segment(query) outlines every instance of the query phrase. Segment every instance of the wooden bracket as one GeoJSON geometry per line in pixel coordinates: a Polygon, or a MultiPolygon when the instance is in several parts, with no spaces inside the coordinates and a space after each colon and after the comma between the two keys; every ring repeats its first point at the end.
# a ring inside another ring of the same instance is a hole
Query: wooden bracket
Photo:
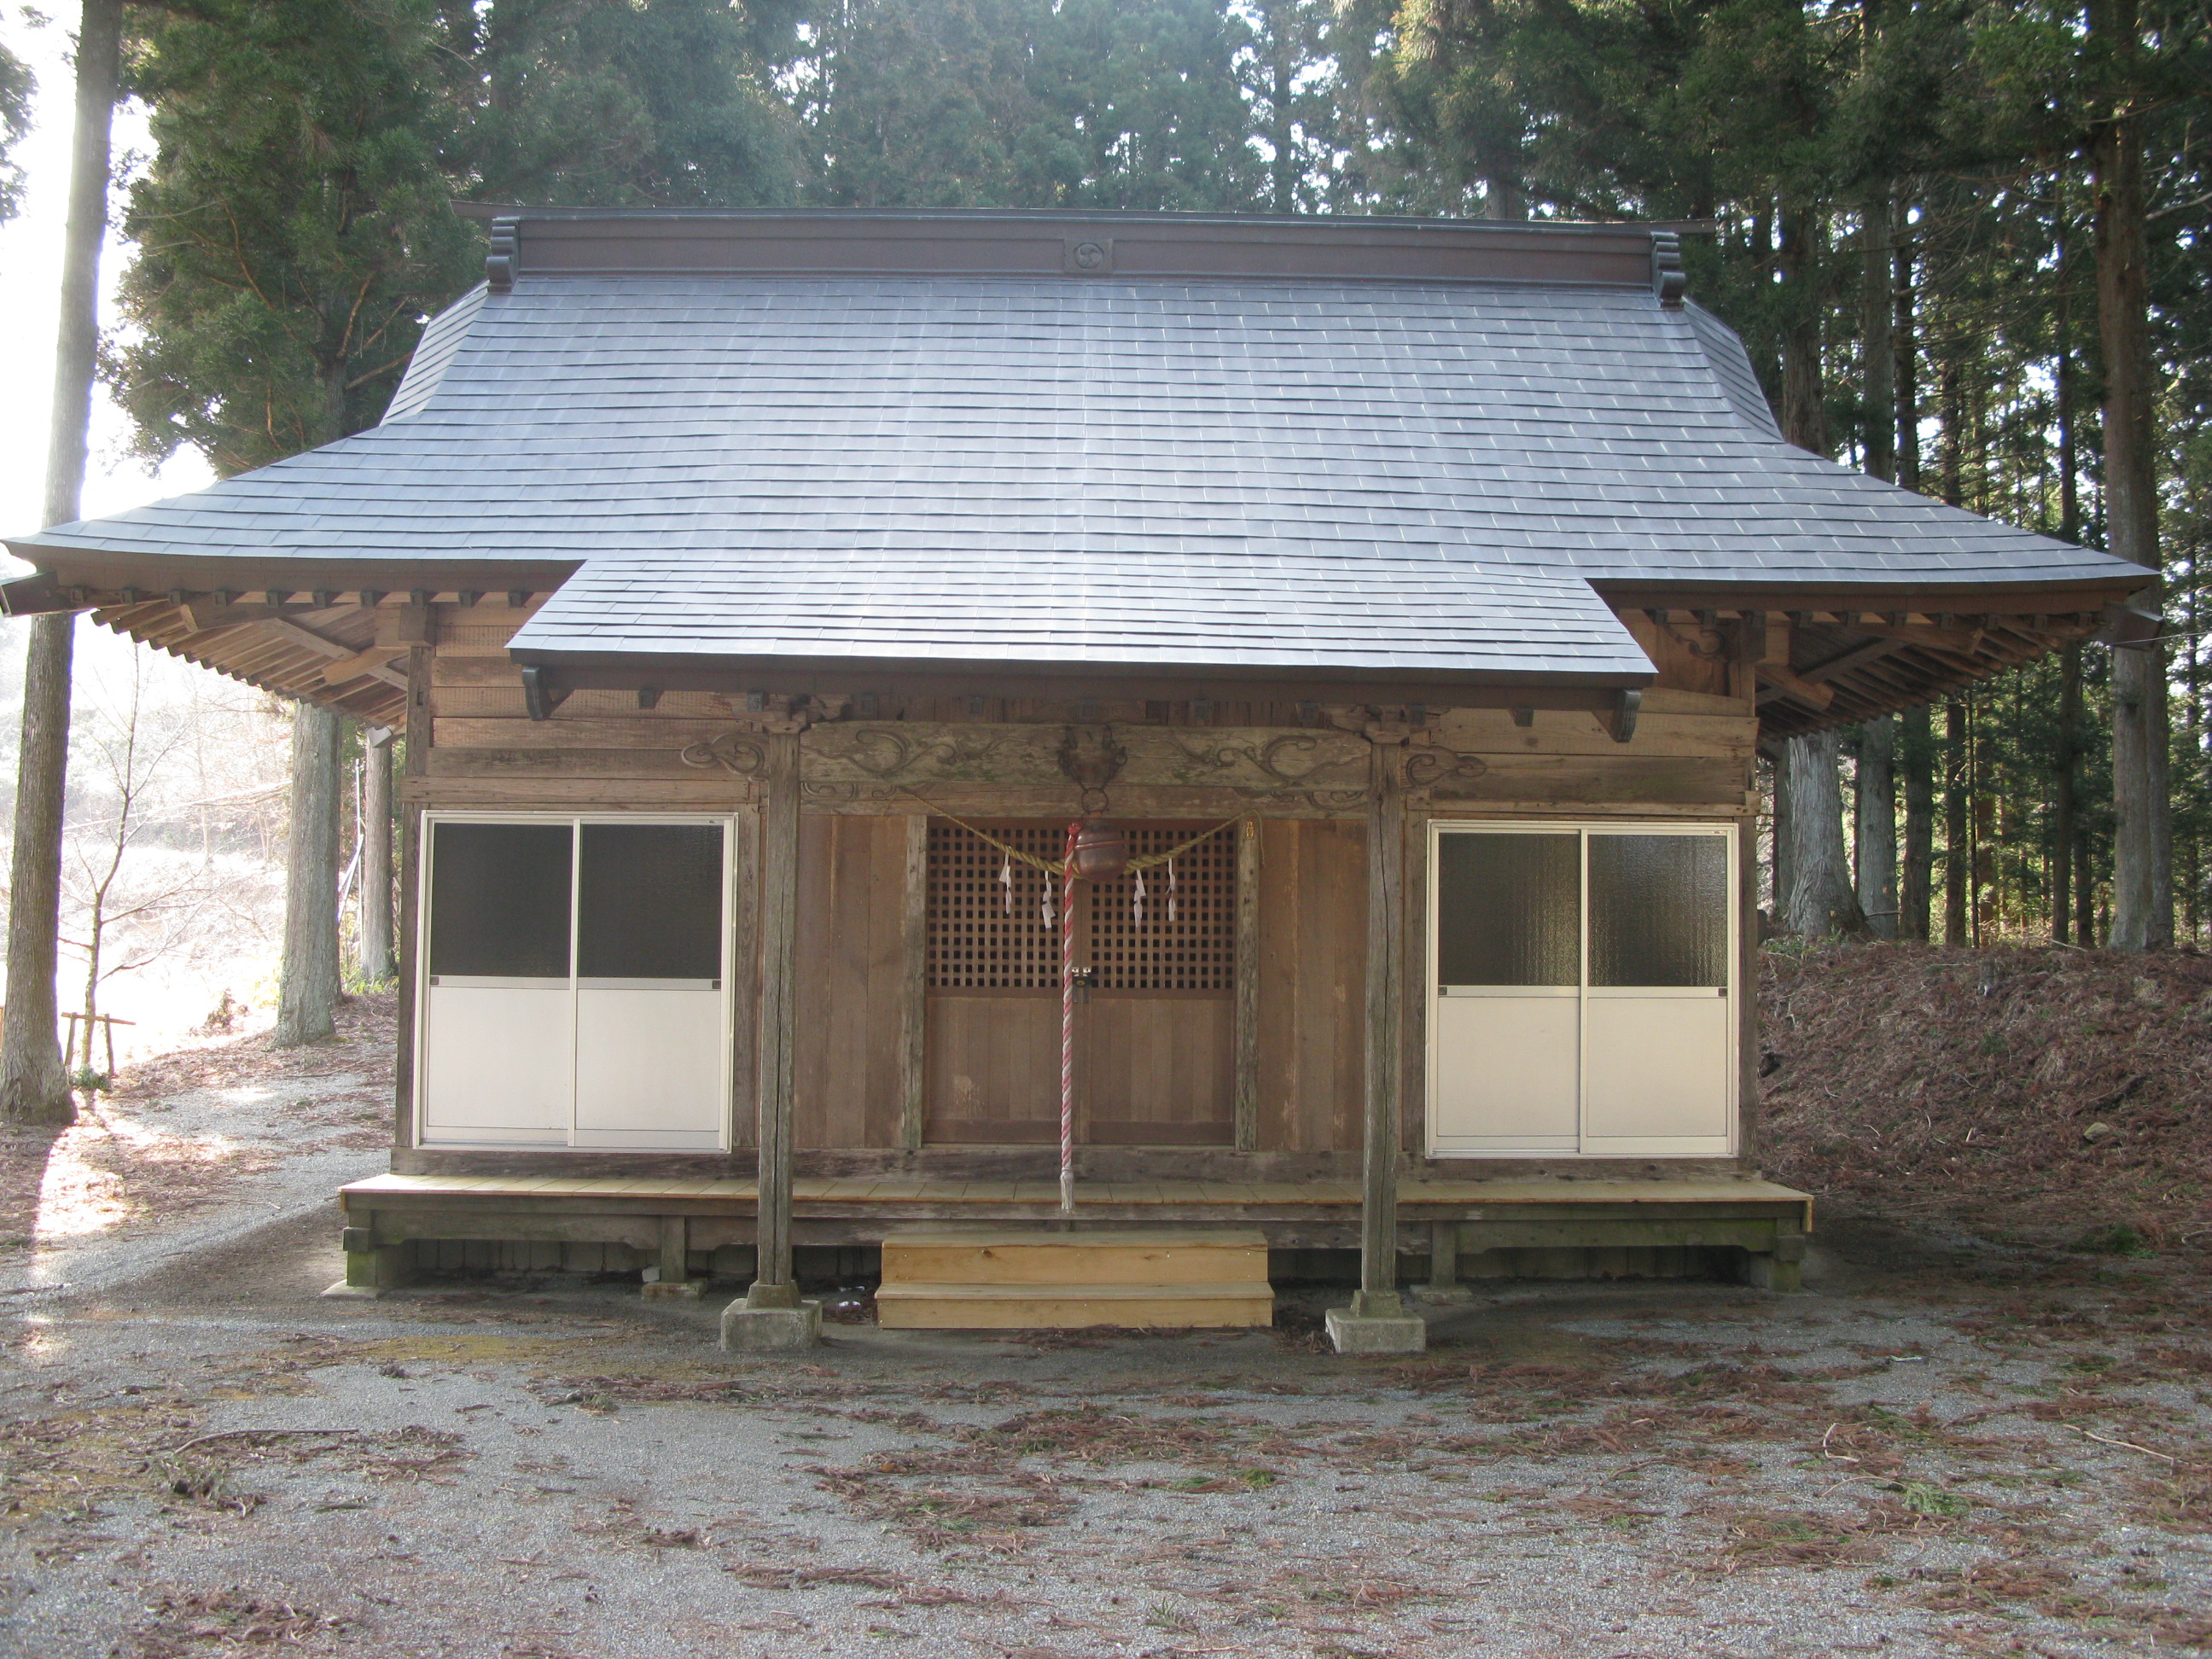
{"type": "Polygon", "coordinates": [[[1611,734],[1617,744],[1628,744],[1634,737],[1644,691],[1637,689],[1623,689],[1618,692],[1610,723],[1611,734]]]}
{"type": "Polygon", "coordinates": [[[532,721],[545,721],[569,695],[568,690],[553,687],[546,678],[546,671],[541,665],[522,666],[521,672],[526,713],[532,721]]]}
{"type": "Polygon", "coordinates": [[[1825,711],[1833,701],[1834,692],[1832,688],[1808,681],[1785,667],[1766,662],[1757,667],[1757,676],[1770,690],[1760,694],[1759,702],[1763,703],[1778,696],[1787,696],[1816,710],[1825,711]]]}

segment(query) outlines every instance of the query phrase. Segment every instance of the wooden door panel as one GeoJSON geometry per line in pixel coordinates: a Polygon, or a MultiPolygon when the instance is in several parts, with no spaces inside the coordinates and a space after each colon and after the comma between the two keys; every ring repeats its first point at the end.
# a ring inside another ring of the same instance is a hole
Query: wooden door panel
{"type": "Polygon", "coordinates": [[[1059,1139],[1059,1037],[1060,1004],[1057,995],[964,995],[936,994],[927,1000],[925,1139],[929,1144],[1056,1144],[1059,1139]]]}
{"type": "Polygon", "coordinates": [[[799,928],[793,1042],[795,1144],[802,1147],[885,1147],[897,1145],[900,1062],[903,1036],[905,823],[892,815],[809,815],[802,817],[798,878],[799,928]]]}
{"type": "Polygon", "coordinates": [[[1366,845],[1364,826],[1358,823],[1279,819],[1261,821],[1259,928],[1257,1142],[1260,1151],[1356,1151],[1360,1146],[1364,1077],[1366,913],[1366,845]]]}
{"type": "Polygon", "coordinates": [[[1085,1041],[1078,1053],[1082,1138],[1090,1144],[1126,1146],[1230,1146],[1234,1144],[1234,1004],[1229,998],[1099,996],[1078,1011],[1085,1041]]]}

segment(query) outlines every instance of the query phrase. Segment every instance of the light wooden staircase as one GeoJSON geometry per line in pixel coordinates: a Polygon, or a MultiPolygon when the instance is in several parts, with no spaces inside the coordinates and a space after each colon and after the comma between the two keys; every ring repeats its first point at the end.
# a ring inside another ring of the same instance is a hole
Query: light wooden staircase
{"type": "Polygon", "coordinates": [[[882,1247],[883,1274],[876,1301],[881,1327],[908,1329],[1265,1327],[1273,1320],[1266,1236],[1257,1231],[1130,1231],[1059,1232],[1036,1231],[920,1231],[886,1237],[882,1247]]]}

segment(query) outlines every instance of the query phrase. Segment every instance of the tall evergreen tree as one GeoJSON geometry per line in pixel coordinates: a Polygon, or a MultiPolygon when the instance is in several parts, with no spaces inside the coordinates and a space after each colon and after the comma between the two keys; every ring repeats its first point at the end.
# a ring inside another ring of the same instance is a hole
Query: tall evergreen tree
{"type": "MultiPolygon", "coordinates": [[[[76,1116],[58,1042],[56,985],[64,810],[67,769],[75,615],[61,612],[34,617],[27,652],[11,865],[7,957],[9,1018],[0,1040],[0,1115],[21,1121],[67,1124],[76,1116]]],[[[73,137],[44,507],[46,524],[71,521],[80,516],[98,341],[100,257],[108,223],[108,180],[112,114],[118,86],[124,0],[83,0],[76,44],[73,137]]]]}
{"type": "Polygon", "coordinates": [[[476,239],[452,213],[439,154],[450,137],[438,88],[439,18],[427,0],[191,0],[150,15],[136,46],[133,89],[151,105],[155,158],[131,192],[123,226],[139,250],[121,288],[124,314],[137,327],[112,360],[108,375],[135,423],[138,449],[154,459],[191,444],[225,474],[259,465],[374,424],[412,349],[422,320],[468,284],[476,239]]]}
{"type": "MultiPolygon", "coordinates": [[[[489,7],[433,0],[180,0],[148,16],[136,44],[133,88],[152,105],[155,156],[132,193],[125,226],[140,249],[123,286],[124,312],[137,330],[112,356],[107,374],[136,424],[137,449],[154,459],[190,444],[228,474],[362,430],[378,421],[426,319],[474,280],[479,244],[448,204],[457,191],[569,203],[747,204],[789,198],[793,182],[787,131],[750,74],[753,21],[716,0],[658,0],[614,7],[574,0],[502,0],[489,7]]],[[[277,1041],[295,1043],[328,1034],[337,999],[336,836],[316,827],[334,820],[336,717],[303,706],[292,755],[293,835],[277,1041]]]]}

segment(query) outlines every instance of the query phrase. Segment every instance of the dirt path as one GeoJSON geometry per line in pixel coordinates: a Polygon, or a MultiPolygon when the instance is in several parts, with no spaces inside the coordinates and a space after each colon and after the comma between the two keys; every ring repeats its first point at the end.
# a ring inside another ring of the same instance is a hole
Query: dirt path
{"type": "Polygon", "coordinates": [[[392,1003],[389,994],[354,1000],[341,1010],[336,1040],[286,1051],[270,1048],[265,1030],[213,1036],[127,1069],[112,1094],[93,1100],[77,1124],[59,1134],[0,1129],[0,1297],[43,1298],[65,1291],[97,1292],[129,1283],[273,1222],[325,1207],[336,1187],[388,1166],[392,1003]]]}
{"type": "Polygon", "coordinates": [[[318,1299],[340,1271],[332,1186],[381,1162],[382,1012],[365,1005],[331,1048],[272,1056],[249,1036],[172,1058],[129,1080],[97,1122],[0,1169],[0,1202],[34,1230],[0,1261],[1,1654],[68,1659],[292,1652],[553,1659],[889,1653],[1105,1659],[1109,1656],[1723,1656],[2112,1653],[2212,1647],[2212,1287],[2198,1252],[2108,1259],[1910,1231],[1867,1215],[1820,1234],[1806,1296],[1697,1284],[1525,1285],[1431,1310],[1437,1348],[1415,1363],[1338,1359],[1314,1335],[1321,1298],[1289,1295],[1275,1333],[995,1338],[844,1328],[805,1361],[737,1362],[713,1346],[720,1302],[643,1304],[633,1283],[416,1290],[373,1304],[318,1299]]]}
{"type": "Polygon", "coordinates": [[[2112,1264],[2018,1255],[1966,1267],[1871,1229],[1826,1254],[1814,1293],[1783,1298],[1711,1285],[1527,1286],[1440,1315],[1437,1350],[1415,1363],[1340,1360],[1302,1333],[998,1340],[848,1328],[808,1363],[733,1362],[711,1346],[716,1301],[673,1310],[625,1287],[422,1291],[366,1305],[316,1299],[337,1271],[334,1217],[317,1213],[224,1242],[112,1292],[55,1295],[6,1322],[0,1650],[64,1659],[270,1651],[626,1659],[627,1655],[1499,1655],[2082,1654],[2212,1644],[2212,1369],[2204,1284],[2154,1261],[2112,1264]]]}

